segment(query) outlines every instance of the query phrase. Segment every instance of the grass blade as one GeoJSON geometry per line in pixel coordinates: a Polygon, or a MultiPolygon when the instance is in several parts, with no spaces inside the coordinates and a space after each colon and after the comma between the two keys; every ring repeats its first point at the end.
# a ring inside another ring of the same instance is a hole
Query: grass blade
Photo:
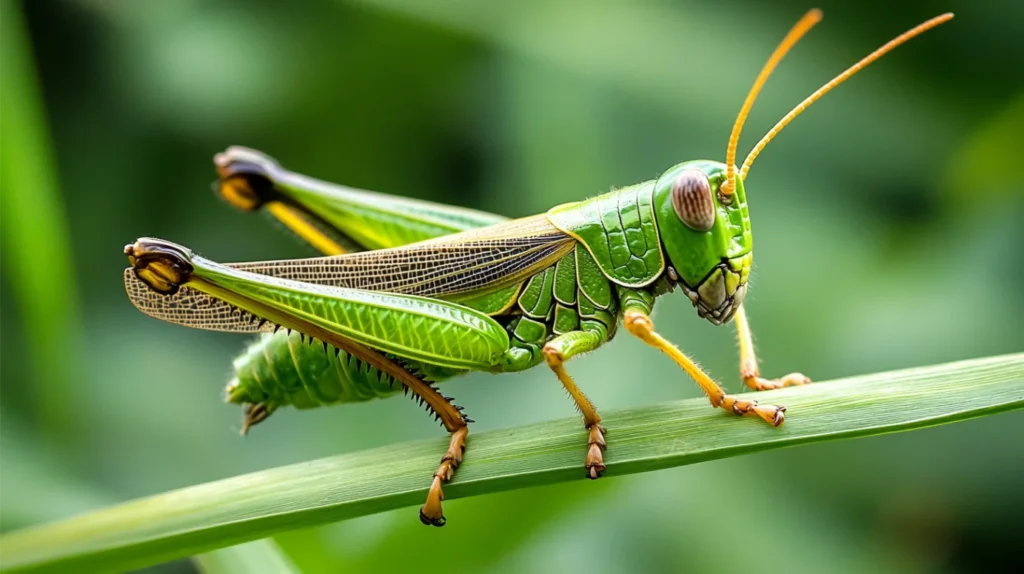
{"type": "Polygon", "coordinates": [[[45,116],[28,35],[18,2],[4,0],[1,5],[0,31],[0,115],[4,119],[0,124],[0,187],[0,232],[4,273],[19,311],[38,412],[38,422],[46,435],[75,444],[75,412],[68,406],[72,391],[80,332],[77,293],[71,243],[45,116]],[[54,349],[60,349],[65,359],[54,360],[54,349]]]}
{"type": "MultiPolygon", "coordinates": [[[[15,532],[1,538],[3,572],[122,571],[272,535],[277,532],[421,504],[430,472],[448,443],[445,437],[342,455],[263,471],[149,497],[55,523],[15,532]]],[[[1024,353],[870,375],[757,394],[758,399],[788,406],[790,416],[782,427],[772,428],[753,420],[740,420],[708,407],[702,398],[645,407],[607,412],[604,419],[612,440],[606,455],[608,477],[642,472],[805,443],[897,432],[969,419],[1024,407],[1024,357],[1024,353]]],[[[584,432],[577,419],[565,419],[536,425],[471,435],[466,461],[446,491],[448,499],[571,480],[583,480],[584,432]]]]}
{"type": "Polygon", "coordinates": [[[299,574],[299,570],[271,538],[246,543],[199,555],[193,558],[201,574],[299,574]]]}

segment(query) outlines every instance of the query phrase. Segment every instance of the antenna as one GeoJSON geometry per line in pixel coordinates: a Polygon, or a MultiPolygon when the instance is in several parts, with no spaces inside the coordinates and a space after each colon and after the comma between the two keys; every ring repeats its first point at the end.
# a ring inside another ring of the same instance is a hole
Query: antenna
{"type": "Polygon", "coordinates": [[[735,172],[736,150],[743,126],[753,104],[767,80],[777,65],[798,40],[822,19],[822,11],[816,8],[807,12],[793,27],[778,46],[763,67],[746,97],[736,119],[728,142],[726,158],[727,172],[727,182],[720,187],[722,194],[731,195],[735,190],[735,172]]]}
{"type": "Polygon", "coordinates": [[[805,99],[782,118],[754,147],[749,153],[744,161],[739,175],[744,181],[751,166],[759,154],[772,139],[788,124],[813,103],[837,86],[879,58],[905,42],[953,18],[953,13],[946,13],[929,20],[897,36],[828,82],[805,99]]]}

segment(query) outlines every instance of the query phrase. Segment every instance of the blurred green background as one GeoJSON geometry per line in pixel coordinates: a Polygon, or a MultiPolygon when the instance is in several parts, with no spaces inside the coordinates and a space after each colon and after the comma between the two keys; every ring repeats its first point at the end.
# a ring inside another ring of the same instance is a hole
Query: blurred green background
{"type": "MultiPolygon", "coordinates": [[[[312,252],[259,218],[235,212],[211,194],[212,154],[234,143],[262,149],[288,167],[329,181],[520,216],[653,177],[685,158],[723,159],[727,134],[750,83],[776,43],[810,5],[805,1],[551,2],[379,0],[306,2],[77,0],[3,1],[2,338],[0,525],[5,531],[118,501],[270,467],[438,434],[436,424],[403,399],[277,415],[242,440],[239,410],[222,403],[222,389],[245,337],[188,330],[146,318],[131,307],[121,287],[122,246],[140,236],[165,237],[220,261],[307,256],[312,252]]],[[[943,10],[958,18],[891,54],[811,109],[767,148],[747,181],[757,254],[752,294],[747,299],[765,375],[801,370],[817,380],[1023,350],[1024,175],[1024,4],[1017,0],[818,1],[827,18],[785,60],[753,110],[739,154],[812,89],[897,33],[943,10]]],[[[422,528],[413,508],[282,535],[276,540],[304,571],[589,571],[991,572],[1019,565],[1019,534],[1024,526],[1024,414],[1013,413],[921,432],[805,447],[621,478],[576,483],[448,502],[446,529],[422,528]]],[[[667,360],[627,337],[571,366],[595,404],[606,409],[698,396],[698,388],[667,360]]],[[[544,369],[499,377],[473,375],[444,385],[486,430],[569,416],[575,412],[554,378],[544,369]]],[[[733,390],[740,390],[733,330],[701,322],[683,297],[659,303],[658,326],[733,390]]],[[[192,572],[192,564],[181,560],[153,572],[192,572]]]]}

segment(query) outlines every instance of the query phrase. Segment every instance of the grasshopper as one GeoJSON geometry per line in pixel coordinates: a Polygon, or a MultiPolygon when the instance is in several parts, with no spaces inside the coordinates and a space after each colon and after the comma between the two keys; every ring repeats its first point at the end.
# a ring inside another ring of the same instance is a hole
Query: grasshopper
{"type": "Polygon", "coordinates": [[[757,95],[781,58],[822,16],[812,9],[791,29],[764,66],[740,109],[727,145],[725,163],[707,160],[686,161],[669,168],[659,178],[577,202],[557,206],[542,214],[510,220],[484,213],[335,186],[286,171],[261,153],[235,147],[216,157],[221,196],[248,212],[263,208],[328,257],[219,265],[165,239],[142,238],[124,248],[131,266],[123,273],[127,292],[135,307],[156,318],[196,328],[265,335],[235,364],[239,375],[227,387],[230,402],[243,404],[243,432],[283,406],[307,407],[364,400],[402,390],[416,398],[450,433],[449,446],[433,476],[420,516],[423,524],[443,526],[443,488],[463,459],[470,420],[434,383],[471,371],[513,372],[547,364],[581,412],[586,434],[585,476],[596,480],[604,471],[605,432],[599,413],[566,370],[566,362],[611,340],[619,327],[670,357],[697,383],[716,408],[779,426],[787,409],[729,395],[689,357],[656,331],[651,316],[656,298],[679,289],[691,300],[699,316],[717,325],[735,320],[739,340],[741,377],[748,388],[760,391],[809,382],[800,372],[769,380],[761,377],[743,304],[752,260],[752,238],[744,184],[751,165],[770,140],[814,101],[901,43],[953,18],[945,13],[903,33],[822,86],[781,119],[753,148],[739,168],[735,163],[740,132],[757,95]],[[323,348],[297,344],[294,337],[319,341],[323,348]]]}

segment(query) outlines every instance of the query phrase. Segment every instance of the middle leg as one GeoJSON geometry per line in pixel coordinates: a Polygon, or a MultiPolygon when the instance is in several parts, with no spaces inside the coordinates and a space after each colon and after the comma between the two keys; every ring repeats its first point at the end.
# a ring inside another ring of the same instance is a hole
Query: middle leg
{"type": "Polygon", "coordinates": [[[564,367],[564,363],[576,355],[594,350],[604,342],[605,336],[599,329],[594,331],[573,331],[557,336],[543,346],[543,353],[548,365],[563,385],[582,415],[585,427],[588,431],[588,451],[585,461],[587,476],[592,479],[599,478],[605,469],[603,453],[607,445],[604,436],[605,430],[600,424],[601,418],[593,404],[579,388],[564,367]]]}

